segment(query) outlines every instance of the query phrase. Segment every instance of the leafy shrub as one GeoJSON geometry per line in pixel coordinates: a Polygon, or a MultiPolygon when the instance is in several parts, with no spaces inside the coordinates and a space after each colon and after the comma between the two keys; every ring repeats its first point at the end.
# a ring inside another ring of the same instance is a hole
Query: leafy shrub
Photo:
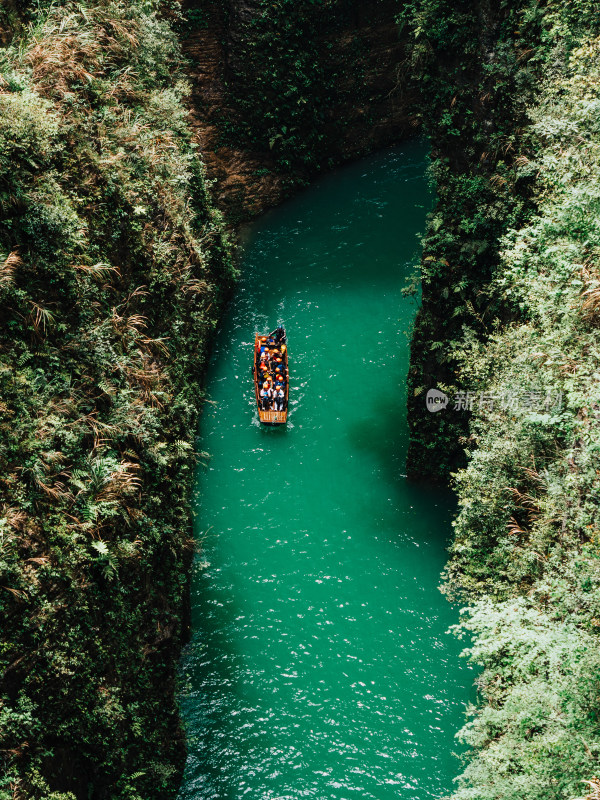
{"type": "Polygon", "coordinates": [[[0,745],[3,781],[0,798],[165,798],[176,793],[184,746],[174,699],[174,666],[185,632],[184,597],[191,546],[189,498],[194,466],[193,447],[206,343],[234,274],[221,218],[210,204],[202,163],[190,141],[185,106],[186,87],[176,37],[160,13],[167,4],[102,0],[84,3],[40,3],[28,11],[13,43],[0,51],[0,349],[0,582],[3,623],[0,651],[4,679],[0,701],[0,745]]]}
{"type": "Polygon", "coordinates": [[[460,736],[472,749],[453,798],[573,798],[588,780],[592,788],[600,744],[597,660],[600,610],[598,490],[600,440],[597,423],[600,400],[597,366],[598,262],[600,231],[598,221],[600,135],[594,110],[598,101],[600,38],[585,39],[576,47],[573,27],[563,41],[560,37],[573,21],[569,11],[560,17],[555,7],[550,18],[558,47],[567,53],[562,71],[557,71],[529,112],[528,149],[514,164],[534,176],[535,209],[524,223],[506,232],[500,243],[500,261],[489,292],[499,297],[508,313],[485,338],[470,332],[452,350],[461,383],[496,396],[532,391],[561,400],[550,409],[475,407],[469,428],[469,465],[456,475],[459,505],[445,591],[473,603],[461,627],[474,637],[467,654],[483,668],[480,680],[482,705],[474,709],[460,736]]]}

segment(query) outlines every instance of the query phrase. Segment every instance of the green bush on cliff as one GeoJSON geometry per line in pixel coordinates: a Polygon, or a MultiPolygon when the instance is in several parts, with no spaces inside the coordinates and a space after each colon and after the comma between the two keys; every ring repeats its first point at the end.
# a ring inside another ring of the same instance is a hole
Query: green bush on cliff
{"type": "Polygon", "coordinates": [[[423,301],[414,335],[410,379],[414,397],[409,404],[412,439],[408,465],[413,474],[444,476],[461,462],[456,444],[466,447],[467,466],[455,476],[459,507],[444,590],[470,605],[462,622],[473,643],[465,653],[482,669],[478,682],[480,697],[459,737],[469,746],[453,799],[464,800],[573,798],[598,789],[597,761],[600,747],[599,663],[600,608],[598,486],[600,448],[597,327],[600,311],[599,233],[600,133],[597,123],[599,58],[597,5],[584,0],[575,3],[459,4],[436,0],[417,0],[404,5],[400,22],[414,39],[410,58],[425,99],[423,118],[434,144],[432,174],[439,196],[424,238],[423,301]],[[475,400],[472,414],[456,411],[434,415],[426,414],[422,392],[435,384],[450,392],[470,391],[475,400]]]}
{"type": "Polygon", "coordinates": [[[379,89],[367,76],[371,69],[369,46],[356,35],[360,28],[358,20],[364,16],[364,29],[375,28],[383,22],[393,27],[394,0],[372,0],[367,9],[355,0],[313,0],[309,3],[299,3],[294,0],[254,0],[246,5],[234,4],[229,7],[228,91],[235,113],[222,127],[224,141],[272,154],[281,172],[295,180],[347,156],[346,149],[354,153],[359,149],[358,142],[341,142],[347,137],[349,116],[358,111],[363,116],[360,125],[370,119],[374,109],[399,87],[379,89]]]}
{"type": "Polygon", "coordinates": [[[461,732],[461,739],[480,754],[467,765],[459,780],[459,788],[453,795],[454,800],[547,800],[551,798],[570,798],[580,795],[583,787],[582,776],[593,776],[600,751],[598,732],[598,691],[600,687],[600,658],[596,638],[567,621],[557,621],[552,615],[540,611],[536,604],[521,598],[496,605],[483,600],[474,607],[461,629],[475,636],[475,642],[466,652],[472,661],[484,668],[478,680],[487,704],[482,709],[470,708],[470,719],[461,732]]]}
{"type": "Polygon", "coordinates": [[[517,397],[515,406],[475,407],[471,424],[471,452],[468,467],[457,475],[459,513],[446,576],[448,593],[476,602],[463,623],[475,638],[469,654],[484,669],[479,680],[483,703],[460,734],[473,750],[453,798],[570,798],[583,793],[583,781],[595,779],[600,748],[600,671],[597,657],[600,641],[600,525],[598,502],[600,467],[600,394],[597,331],[600,309],[600,170],[600,129],[596,120],[600,101],[600,39],[590,38],[571,48],[563,73],[547,83],[537,105],[530,110],[530,148],[518,160],[518,168],[535,173],[536,210],[525,224],[507,233],[501,243],[501,260],[492,287],[510,310],[511,321],[501,325],[483,342],[470,336],[455,351],[462,381],[478,392],[517,397]],[[536,401],[523,405],[524,396],[536,401]]]}
{"type": "Polygon", "coordinates": [[[17,37],[0,51],[0,583],[2,692],[0,698],[0,797],[12,800],[40,798],[163,798],[174,795],[184,752],[173,695],[175,663],[184,634],[184,595],[190,547],[189,495],[193,472],[190,443],[195,431],[207,335],[213,330],[224,290],[233,278],[220,216],[212,209],[205,186],[203,168],[188,134],[178,42],[161,14],[161,2],[102,0],[84,3],[42,2],[23,13],[17,37]]]}
{"type": "Polygon", "coordinates": [[[463,460],[459,439],[465,435],[467,415],[446,418],[426,413],[424,399],[426,390],[436,385],[450,392],[466,388],[458,382],[455,349],[461,343],[465,325],[484,338],[496,317],[505,313],[498,296],[489,292],[489,283],[498,265],[498,242],[508,227],[519,224],[529,211],[529,181],[517,174],[514,162],[520,127],[523,123],[536,86],[535,53],[542,53],[543,14],[534,12],[535,3],[489,5],[441,0],[417,0],[404,4],[398,18],[403,35],[408,37],[411,73],[420,93],[420,116],[432,143],[431,177],[438,197],[424,234],[421,270],[424,291],[412,341],[409,377],[409,424],[411,432],[408,461],[409,472],[443,482],[463,460]],[[441,343],[435,350],[430,343],[441,343]]]}

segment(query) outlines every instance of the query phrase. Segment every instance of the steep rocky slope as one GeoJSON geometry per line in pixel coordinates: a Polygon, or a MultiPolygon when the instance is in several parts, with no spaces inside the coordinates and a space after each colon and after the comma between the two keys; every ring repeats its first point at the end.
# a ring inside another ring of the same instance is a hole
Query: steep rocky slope
{"type": "Polygon", "coordinates": [[[166,797],[175,794],[184,745],[174,698],[176,662],[185,633],[185,587],[192,548],[189,499],[193,474],[193,449],[205,351],[234,272],[222,222],[207,193],[203,166],[191,141],[183,99],[186,90],[177,41],[169,25],[144,2],[113,2],[14,4],[0,18],[13,44],[0,49],[0,604],[3,622],[0,640],[0,797],[7,800],[166,797]]]}
{"type": "Polygon", "coordinates": [[[260,0],[224,3],[219,0],[204,3],[188,0],[184,6],[188,23],[182,27],[184,53],[189,57],[192,82],[192,127],[205,158],[209,174],[216,182],[213,191],[217,203],[231,220],[245,219],[280,201],[299,183],[304,183],[321,170],[405,138],[416,131],[415,93],[407,89],[405,49],[396,24],[397,2],[377,2],[368,8],[348,0],[308,7],[289,2],[265,3],[260,0]]]}

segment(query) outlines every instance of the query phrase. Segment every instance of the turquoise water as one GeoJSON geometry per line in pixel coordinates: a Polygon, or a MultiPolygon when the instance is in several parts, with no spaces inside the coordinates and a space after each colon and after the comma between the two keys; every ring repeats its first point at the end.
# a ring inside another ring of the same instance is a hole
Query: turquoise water
{"type": "Polygon", "coordinates": [[[183,657],[181,705],[188,736],[189,755],[180,800],[421,799],[446,795],[459,768],[453,735],[461,725],[474,673],[458,656],[461,645],[445,632],[458,616],[438,591],[453,504],[447,493],[410,484],[403,473],[406,449],[405,382],[408,363],[408,333],[417,307],[414,299],[402,297],[401,289],[418,252],[418,238],[432,200],[424,175],[426,151],[422,144],[411,143],[338,170],[263,218],[250,230],[243,260],[243,279],[215,344],[208,384],[211,403],[205,407],[200,431],[202,448],[211,455],[197,475],[197,535],[202,544],[192,579],[192,640],[183,657]],[[290,411],[288,427],[266,428],[258,424],[250,369],[254,332],[272,330],[280,321],[287,326],[291,374],[290,411]]]}

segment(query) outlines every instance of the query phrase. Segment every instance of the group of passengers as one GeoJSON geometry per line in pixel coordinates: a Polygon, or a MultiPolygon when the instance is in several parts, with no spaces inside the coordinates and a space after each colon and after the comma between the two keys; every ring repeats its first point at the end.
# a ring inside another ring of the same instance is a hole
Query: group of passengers
{"type": "Polygon", "coordinates": [[[283,411],[285,407],[287,375],[284,356],[286,351],[285,334],[283,328],[279,328],[268,336],[261,337],[257,357],[257,369],[260,403],[263,410],[283,411]]]}

